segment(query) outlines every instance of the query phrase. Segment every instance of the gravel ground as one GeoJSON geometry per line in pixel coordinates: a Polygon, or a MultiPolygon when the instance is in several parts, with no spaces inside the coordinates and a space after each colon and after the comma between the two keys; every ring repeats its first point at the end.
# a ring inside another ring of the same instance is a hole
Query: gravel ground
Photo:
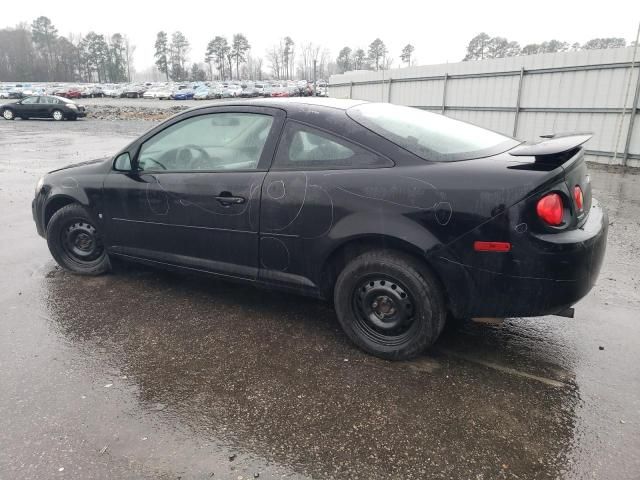
{"type": "Polygon", "coordinates": [[[205,101],[187,100],[180,101],[176,100],[143,99],[117,98],[88,98],[86,99],[78,100],[78,103],[85,105],[87,110],[87,118],[91,119],[108,120],[140,120],[159,121],[189,108],[218,103],[222,100],[209,100],[205,101]]]}

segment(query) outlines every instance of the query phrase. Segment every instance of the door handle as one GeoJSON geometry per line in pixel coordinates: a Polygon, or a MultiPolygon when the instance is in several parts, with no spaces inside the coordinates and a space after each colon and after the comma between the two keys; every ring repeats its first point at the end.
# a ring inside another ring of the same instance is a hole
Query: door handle
{"type": "Polygon", "coordinates": [[[240,196],[234,196],[229,192],[224,191],[214,198],[224,206],[229,206],[233,204],[241,204],[245,203],[246,199],[240,196]]]}

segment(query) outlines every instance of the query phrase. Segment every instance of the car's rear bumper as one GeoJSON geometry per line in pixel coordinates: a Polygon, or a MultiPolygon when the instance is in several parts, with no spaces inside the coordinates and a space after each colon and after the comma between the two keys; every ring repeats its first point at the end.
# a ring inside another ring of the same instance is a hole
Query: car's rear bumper
{"type": "Polygon", "coordinates": [[[605,255],[608,227],[608,215],[594,198],[587,222],[581,228],[565,232],[548,234],[531,234],[536,251],[527,248],[526,256],[518,253],[519,244],[514,244],[512,253],[477,253],[481,255],[510,256],[497,263],[498,268],[480,268],[469,265],[456,265],[464,268],[467,281],[466,295],[458,295],[453,310],[459,315],[471,317],[527,317],[554,314],[572,306],[587,294],[596,282],[605,255]]]}

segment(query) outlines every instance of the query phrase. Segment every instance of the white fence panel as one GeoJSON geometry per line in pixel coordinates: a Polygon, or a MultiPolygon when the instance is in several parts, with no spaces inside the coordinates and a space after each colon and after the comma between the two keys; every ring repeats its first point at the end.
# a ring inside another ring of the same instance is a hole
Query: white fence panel
{"type": "Polygon", "coordinates": [[[638,109],[633,106],[633,100],[640,101],[640,57],[634,62],[634,47],[535,55],[437,65],[420,66],[376,72],[350,72],[330,77],[330,96],[338,98],[351,98],[413,106],[444,114],[527,140],[533,140],[544,134],[577,131],[593,131],[595,136],[586,145],[588,160],[600,163],[640,166],[640,122],[638,109]],[[635,119],[633,128],[630,127],[632,115],[635,119]]]}

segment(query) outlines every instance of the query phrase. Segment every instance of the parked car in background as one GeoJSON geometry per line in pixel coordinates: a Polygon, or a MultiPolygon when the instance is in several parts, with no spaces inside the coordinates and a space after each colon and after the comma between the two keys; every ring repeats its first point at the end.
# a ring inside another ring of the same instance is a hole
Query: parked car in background
{"type": "Polygon", "coordinates": [[[6,99],[10,98],[10,90],[8,87],[0,86],[0,99],[6,99]]]}
{"type": "Polygon", "coordinates": [[[316,89],[316,96],[321,97],[328,97],[328,90],[326,86],[317,86],[316,89]]]}
{"type": "Polygon", "coordinates": [[[150,99],[170,99],[173,92],[170,88],[162,86],[156,86],[158,87],[153,87],[149,89],[143,94],[143,98],[150,99]]]}
{"type": "Polygon", "coordinates": [[[60,121],[65,119],[72,120],[86,116],[85,107],[63,97],[53,96],[30,96],[16,102],[0,105],[0,115],[7,120],[13,120],[17,117],[26,120],[30,118],[51,118],[57,121],[60,121]]]}
{"type": "Polygon", "coordinates": [[[142,84],[134,84],[125,88],[123,93],[126,98],[141,98],[147,90],[146,86],[142,84]]]}
{"type": "Polygon", "coordinates": [[[209,90],[208,99],[218,99],[222,98],[222,94],[225,88],[220,84],[219,84],[212,86],[209,90]]]}
{"type": "Polygon", "coordinates": [[[72,99],[78,99],[82,97],[81,89],[76,86],[71,86],[67,87],[62,87],[55,91],[55,95],[61,97],[72,99]]]}
{"type": "Polygon", "coordinates": [[[240,93],[240,97],[245,98],[254,98],[260,96],[260,94],[257,88],[250,86],[245,87],[240,93]]]}
{"type": "Polygon", "coordinates": [[[178,90],[173,92],[171,98],[175,100],[188,100],[193,99],[193,98],[195,94],[194,90],[187,88],[183,88],[185,89],[178,90]]]}
{"type": "Polygon", "coordinates": [[[88,98],[103,97],[104,93],[101,87],[96,85],[89,85],[81,89],[81,96],[84,98],[88,98]]]}
{"type": "Polygon", "coordinates": [[[286,87],[281,87],[274,87],[271,92],[271,97],[281,98],[282,97],[289,97],[289,89],[286,87]]]}
{"type": "Polygon", "coordinates": [[[9,93],[9,98],[15,99],[19,99],[23,97],[23,88],[22,84],[17,84],[10,88],[9,93]]]}
{"type": "Polygon", "coordinates": [[[227,86],[223,86],[220,91],[220,97],[218,98],[233,98],[237,95],[235,95],[235,90],[229,87],[231,87],[232,86],[228,85],[227,86]]]}
{"type": "Polygon", "coordinates": [[[238,97],[242,94],[242,89],[241,85],[235,84],[230,84],[227,88],[231,95],[229,96],[234,97],[238,97]]]}
{"type": "Polygon", "coordinates": [[[204,100],[209,99],[210,89],[209,87],[199,87],[195,92],[193,98],[195,100],[204,100]]]}
{"type": "Polygon", "coordinates": [[[107,97],[115,98],[119,98],[123,96],[124,94],[124,90],[122,87],[116,86],[108,86],[103,89],[103,95],[107,97]]]}

